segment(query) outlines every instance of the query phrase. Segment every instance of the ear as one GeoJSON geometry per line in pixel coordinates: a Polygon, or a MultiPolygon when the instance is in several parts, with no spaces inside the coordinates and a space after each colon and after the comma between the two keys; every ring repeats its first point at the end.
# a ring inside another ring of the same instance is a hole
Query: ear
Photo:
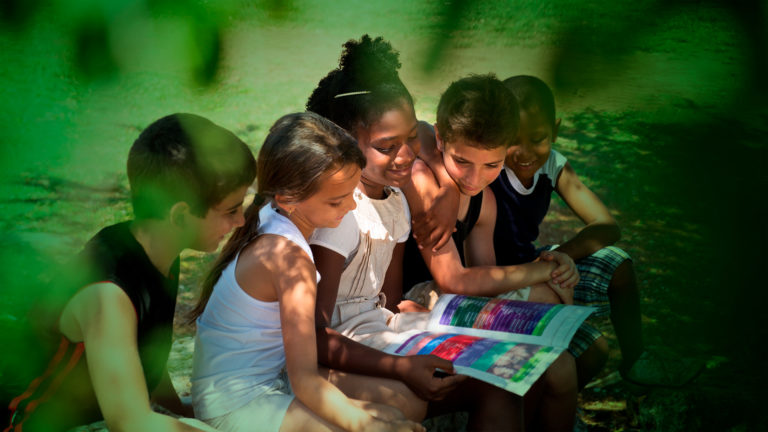
{"type": "Polygon", "coordinates": [[[188,222],[188,218],[191,216],[190,211],[190,206],[184,201],[175,203],[170,209],[169,212],[169,221],[171,225],[180,228],[185,228],[188,222]]]}
{"type": "Polygon", "coordinates": [[[435,122],[434,127],[436,146],[437,150],[442,153],[444,152],[444,147],[443,142],[441,137],[436,123],[435,122]]]}
{"type": "Polygon", "coordinates": [[[274,198],[275,203],[277,206],[279,208],[290,214],[294,211],[294,201],[290,198],[285,195],[277,194],[274,198]]]}
{"type": "Polygon", "coordinates": [[[561,118],[559,118],[555,120],[552,132],[551,142],[553,143],[556,141],[561,123],[561,118]]]}

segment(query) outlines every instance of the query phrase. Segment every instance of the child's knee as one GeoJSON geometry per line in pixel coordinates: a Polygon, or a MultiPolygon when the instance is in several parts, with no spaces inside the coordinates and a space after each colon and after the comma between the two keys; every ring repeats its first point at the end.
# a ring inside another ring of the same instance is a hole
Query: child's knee
{"type": "Polygon", "coordinates": [[[576,393],[577,389],[577,371],[574,357],[569,352],[564,352],[558,358],[546,371],[542,378],[546,394],[559,394],[576,393]]]}
{"type": "Polygon", "coordinates": [[[594,378],[603,368],[607,362],[609,355],[609,346],[607,340],[601,336],[594,341],[576,360],[576,367],[578,372],[579,384],[581,388],[594,378]]]}
{"type": "Polygon", "coordinates": [[[635,274],[633,261],[629,259],[626,259],[619,265],[616,268],[611,279],[610,288],[616,289],[617,288],[621,289],[622,287],[635,285],[635,274]]]}
{"type": "Polygon", "coordinates": [[[544,283],[540,283],[532,286],[530,295],[528,301],[543,303],[558,304],[562,303],[560,298],[548,285],[544,283]]]}

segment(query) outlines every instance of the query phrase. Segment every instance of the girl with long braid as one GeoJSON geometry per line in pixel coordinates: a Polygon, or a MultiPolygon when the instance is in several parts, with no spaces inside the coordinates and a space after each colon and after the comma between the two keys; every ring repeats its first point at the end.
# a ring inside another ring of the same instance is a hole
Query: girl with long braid
{"type": "Polygon", "coordinates": [[[366,162],[353,138],[333,123],[313,113],[286,115],[275,123],[260,150],[257,163],[257,195],[245,214],[245,224],[232,234],[204,284],[201,299],[193,313],[198,319],[192,379],[192,395],[196,415],[222,431],[274,431],[339,430],[422,431],[422,425],[403,419],[402,413],[391,407],[350,399],[320,375],[315,342],[315,292],[319,278],[307,240],[316,228],[337,226],[347,212],[357,206],[352,196],[366,162]]]}

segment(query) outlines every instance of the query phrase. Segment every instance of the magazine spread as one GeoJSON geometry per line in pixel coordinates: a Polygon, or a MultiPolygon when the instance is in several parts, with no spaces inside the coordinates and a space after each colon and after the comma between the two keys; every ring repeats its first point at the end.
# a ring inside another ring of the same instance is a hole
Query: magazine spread
{"type": "Polygon", "coordinates": [[[400,341],[387,346],[386,351],[401,355],[433,354],[453,362],[456,373],[482,380],[522,396],[567,347],[569,342],[580,325],[593,311],[592,307],[556,304],[547,304],[490,298],[443,294],[431,313],[427,331],[416,330],[402,333],[400,341]]]}

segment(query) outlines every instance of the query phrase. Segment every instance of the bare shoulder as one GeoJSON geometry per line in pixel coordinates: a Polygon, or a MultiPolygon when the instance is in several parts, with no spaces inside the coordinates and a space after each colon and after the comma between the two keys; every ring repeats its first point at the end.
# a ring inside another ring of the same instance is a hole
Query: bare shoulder
{"type": "Polygon", "coordinates": [[[488,185],[483,191],[481,209],[477,224],[480,225],[488,225],[493,226],[495,225],[496,217],[497,205],[495,196],[490,187],[488,185]]]}
{"type": "Polygon", "coordinates": [[[90,326],[105,326],[108,322],[114,325],[130,327],[136,327],[136,316],[134,306],[127,294],[116,284],[109,282],[102,282],[88,285],[84,287],[68,301],[63,310],[59,320],[59,329],[67,338],[74,342],[81,342],[84,338],[84,334],[90,326]]]}
{"type": "Polygon", "coordinates": [[[273,271],[291,267],[297,265],[303,265],[308,264],[313,265],[310,256],[297,244],[284,236],[273,234],[265,234],[258,237],[258,240],[251,243],[243,249],[238,262],[238,267],[249,268],[255,266],[259,266],[273,271]]]}
{"type": "Polygon", "coordinates": [[[284,285],[287,278],[302,278],[315,279],[315,266],[310,256],[297,244],[283,236],[271,234],[265,234],[258,237],[258,240],[251,243],[240,254],[235,270],[235,275],[238,285],[247,293],[260,301],[277,301],[279,288],[284,285]]]}
{"type": "Polygon", "coordinates": [[[434,177],[432,171],[427,164],[427,163],[422,160],[417,158],[414,162],[412,168],[412,176],[427,176],[434,177]]]}

